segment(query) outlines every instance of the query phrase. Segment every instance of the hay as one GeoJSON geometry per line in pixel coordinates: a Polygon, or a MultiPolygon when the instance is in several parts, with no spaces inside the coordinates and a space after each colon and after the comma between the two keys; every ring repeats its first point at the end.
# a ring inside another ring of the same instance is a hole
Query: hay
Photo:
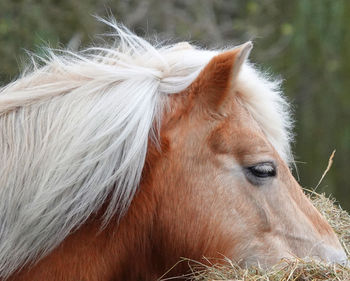
{"type": "MultiPolygon", "coordinates": [[[[213,264],[208,266],[198,262],[186,259],[181,261],[188,263],[193,272],[186,276],[182,276],[181,280],[204,281],[236,280],[253,281],[283,281],[296,280],[300,281],[305,280],[350,280],[350,268],[337,265],[327,265],[321,262],[313,261],[306,261],[301,259],[295,260],[283,260],[278,264],[269,270],[253,267],[246,269],[240,267],[229,260],[225,260],[226,265],[213,264]]],[[[310,190],[309,195],[315,206],[323,215],[328,221],[335,231],[349,258],[350,256],[350,215],[335,204],[335,200],[331,198],[327,198],[324,194],[318,194],[310,190]]],[[[168,280],[166,278],[161,280],[168,280]]]]}

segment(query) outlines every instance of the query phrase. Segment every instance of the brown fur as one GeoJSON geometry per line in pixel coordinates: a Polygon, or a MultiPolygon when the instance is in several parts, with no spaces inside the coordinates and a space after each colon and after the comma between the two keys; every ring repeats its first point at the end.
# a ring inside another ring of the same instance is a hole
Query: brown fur
{"type": "MultiPolygon", "coordinates": [[[[268,263],[276,262],[280,256],[278,247],[266,245],[266,237],[278,235],[280,222],[276,214],[284,211],[269,203],[268,187],[257,187],[247,183],[242,179],[227,183],[226,179],[232,163],[236,162],[243,167],[256,162],[260,155],[274,159],[278,164],[278,180],[282,183],[278,188],[271,186],[271,192],[281,195],[296,213],[306,220],[308,229],[318,232],[320,236],[326,237],[328,242],[337,246],[336,238],[330,227],[307,199],[290,173],[289,169],[269,143],[257,124],[238,100],[240,96],[234,95],[232,75],[233,64],[239,49],[216,57],[211,61],[188,90],[171,97],[171,110],[165,114],[161,130],[160,149],[150,143],[139,190],[126,214],[120,222],[112,220],[107,227],[100,231],[101,215],[94,216],[83,226],[72,234],[55,250],[35,265],[26,267],[12,276],[9,280],[16,281],[33,280],[37,281],[48,280],[72,281],[155,280],[161,276],[183,257],[204,261],[202,257],[215,258],[229,257],[238,261],[249,260],[252,249],[257,253],[269,251],[272,257],[268,259],[268,263]],[[233,195],[230,186],[235,187],[237,192],[233,195]],[[250,233],[246,233],[246,229],[252,229],[250,233]]],[[[178,276],[188,271],[187,265],[182,263],[169,272],[167,276],[178,276]]],[[[282,238],[293,254],[301,253],[297,242],[289,243],[286,238],[282,238]]],[[[288,214],[283,214],[282,218],[288,221],[288,214]]]]}

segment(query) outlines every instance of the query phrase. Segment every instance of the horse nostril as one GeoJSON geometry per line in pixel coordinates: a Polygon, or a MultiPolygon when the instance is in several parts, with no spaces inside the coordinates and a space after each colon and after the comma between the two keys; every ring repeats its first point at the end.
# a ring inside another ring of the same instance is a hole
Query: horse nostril
{"type": "Polygon", "coordinates": [[[341,255],[339,261],[337,263],[345,267],[350,267],[350,260],[347,256],[343,250],[343,255],[341,255]]]}
{"type": "Polygon", "coordinates": [[[348,259],[347,259],[343,261],[339,264],[345,267],[350,267],[350,260],[348,259]]]}

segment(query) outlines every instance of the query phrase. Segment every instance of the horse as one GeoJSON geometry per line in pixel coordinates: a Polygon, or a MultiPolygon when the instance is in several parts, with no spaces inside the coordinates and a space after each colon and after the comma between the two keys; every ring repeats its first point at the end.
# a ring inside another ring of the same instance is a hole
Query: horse
{"type": "MultiPolygon", "coordinates": [[[[291,173],[293,159],[291,148],[293,123],[289,104],[280,89],[280,83],[258,70],[247,60],[252,47],[252,42],[226,49],[208,50],[183,42],[168,45],[152,44],[115,22],[105,22],[113,28],[116,42],[111,46],[91,47],[78,52],[47,49],[46,55],[37,58],[33,55],[33,62],[21,77],[0,89],[0,280],[53,280],[68,281],[157,280],[183,257],[199,261],[231,259],[242,266],[258,265],[267,268],[283,259],[313,258],[332,263],[345,263],[347,257],[334,231],[312,204],[291,173]]],[[[188,273],[188,265],[181,263],[168,273],[174,278],[188,273]]]]}

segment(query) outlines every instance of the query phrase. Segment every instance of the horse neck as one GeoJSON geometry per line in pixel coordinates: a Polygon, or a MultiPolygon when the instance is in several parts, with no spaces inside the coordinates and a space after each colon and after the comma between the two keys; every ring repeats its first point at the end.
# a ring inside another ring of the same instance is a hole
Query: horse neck
{"type": "MultiPolygon", "coordinates": [[[[92,217],[81,227],[64,240],[62,244],[47,256],[34,265],[27,268],[12,276],[9,280],[68,280],[89,280],[93,281],[128,280],[156,280],[179,261],[179,257],[188,257],[200,261],[204,252],[200,247],[192,247],[192,243],[200,244],[201,237],[190,237],[191,230],[188,226],[184,228],[172,224],[174,215],[182,219],[187,213],[179,214],[168,213],[180,209],[174,206],[183,201],[184,206],[191,204],[178,189],[176,185],[168,183],[166,173],[173,172],[167,161],[163,161],[158,149],[150,144],[139,190],[135,196],[126,214],[120,220],[113,218],[105,228],[101,229],[102,216],[105,210],[100,210],[99,214],[92,217]],[[189,238],[184,244],[180,239],[173,241],[173,237],[182,237],[182,231],[188,231],[183,235],[189,238]]],[[[187,263],[182,263],[171,271],[170,275],[177,276],[188,270],[187,263]]],[[[167,142],[162,140],[162,153],[167,150],[167,142]]],[[[215,253],[211,253],[206,252],[209,257],[215,253]]]]}
{"type": "Polygon", "coordinates": [[[155,262],[152,256],[152,234],[156,211],[155,197],[152,191],[153,187],[149,169],[155,164],[155,154],[149,157],[138,192],[135,196],[127,212],[119,221],[117,217],[111,219],[106,227],[101,229],[103,217],[107,204],[95,215],[91,216],[86,223],[66,238],[61,245],[55,249],[48,255],[35,264],[27,266],[11,276],[9,280],[92,280],[106,281],[113,280],[155,280],[160,275],[154,267],[155,262]]]}
{"type": "Polygon", "coordinates": [[[101,229],[102,218],[98,216],[92,217],[81,227],[65,239],[63,243],[47,256],[34,265],[30,265],[13,275],[9,280],[35,280],[39,281],[44,280],[89,280],[93,281],[126,280],[138,280],[142,275],[142,280],[155,280],[152,270],[151,256],[150,228],[152,224],[152,219],[149,215],[148,206],[144,202],[143,193],[140,192],[136,197],[127,214],[118,223],[117,219],[112,219],[106,227],[101,229]]]}

